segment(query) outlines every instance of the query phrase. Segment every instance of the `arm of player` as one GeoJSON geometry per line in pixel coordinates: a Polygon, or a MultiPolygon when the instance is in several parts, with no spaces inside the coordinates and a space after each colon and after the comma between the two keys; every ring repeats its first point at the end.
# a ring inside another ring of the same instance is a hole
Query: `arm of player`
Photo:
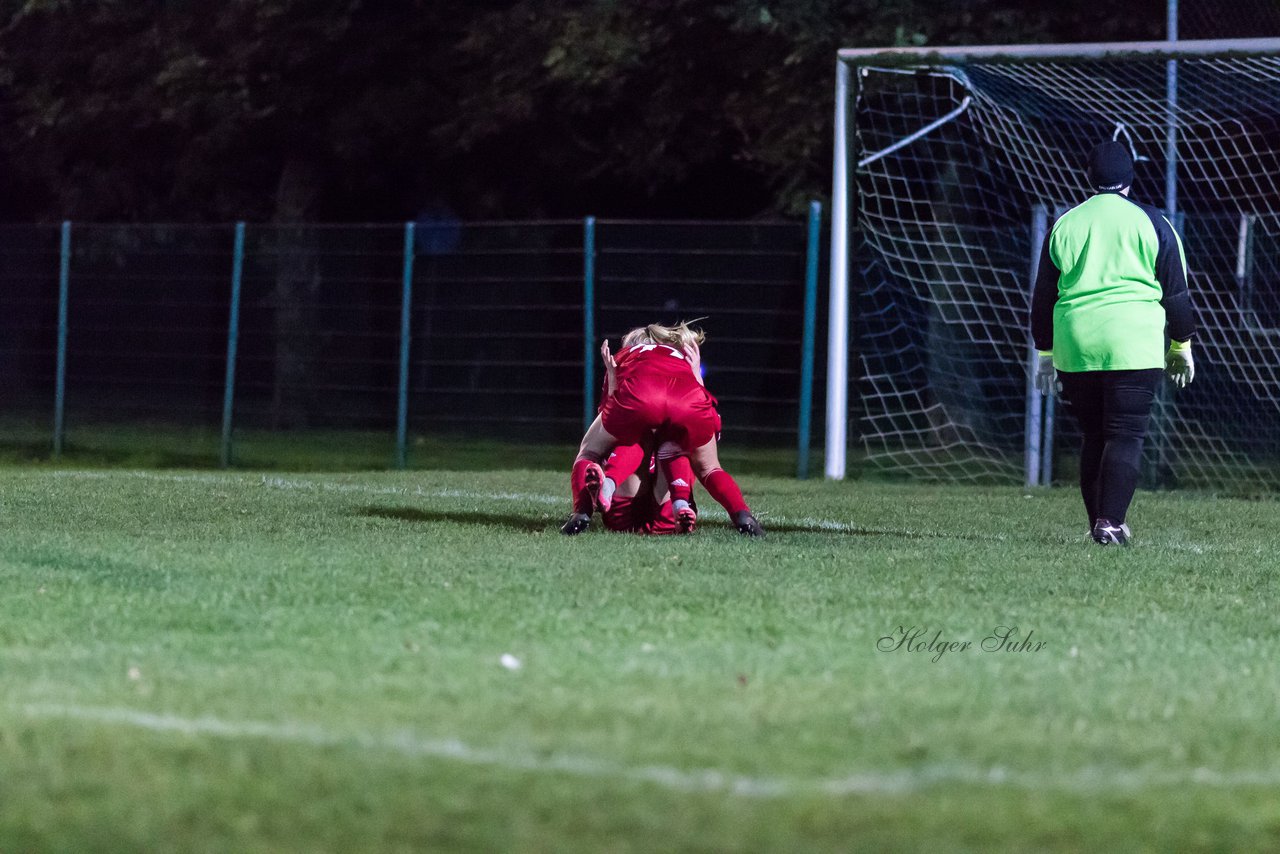
{"type": "Polygon", "coordinates": [[[605,393],[604,397],[606,399],[614,394],[617,388],[616,367],[616,362],[611,353],[608,340],[606,339],[602,341],[600,350],[605,372],[605,393]]]}
{"type": "Polygon", "coordinates": [[[1196,330],[1196,320],[1189,295],[1185,254],[1181,240],[1167,219],[1161,215],[1158,229],[1159,245],[1156,262],[1156,277],[1162,288],[1161,304],[1165,309],[1168,335],[1173,341],[1188,342],[1196,330]]]}
{"type": "Polygon", "coordinates": [[[1160,216],[1156,224],[1159,241],[1155,272],[1163,294],[1161,302],[1166,314],[1166,328],[1171,341],[1165,360],[1167,377],[1179,389],[1184,388],[1193,381],[1195,372],[1190,339],[1195,333],[1197,324],[1188,289],[1185,253],[1180,237],[1167,218],[1160,216]]]}
{"type": "Polygon", "coordinates": [[[1051,256],[1050,245],[1052,230],[1046,236],[1041,250],[1033,292],[1031,308],[1031,334],[1035,346],[1041,353],[1051,353],[1053,349],[1053,312],[1058,296],[1058,286],[1060,273],[1051,256]]]}
{"type": "Polygon", "coordinates": [[[1057,381],[1052,352],[1053,344],[1053,312],[1058,296],[1058,285],[1060,272],[1051,257],[1050,246],[1052,230],[1046,235],[1041,252],[1034,285],[1031,309],[1031,331],[1034,344],[1038,351],[1034,380],[1035,386],[1041,394],[1050,395],[1056,392],[1057,381]]]}
{"type": "Polygon", "coordinates": [[[694,376],[699,384],[705,386],[704,377],[703,379],[700,357],[700,347],[696,344],[691,344],[685,351],[685,355],[690,364],[694,376]]]}

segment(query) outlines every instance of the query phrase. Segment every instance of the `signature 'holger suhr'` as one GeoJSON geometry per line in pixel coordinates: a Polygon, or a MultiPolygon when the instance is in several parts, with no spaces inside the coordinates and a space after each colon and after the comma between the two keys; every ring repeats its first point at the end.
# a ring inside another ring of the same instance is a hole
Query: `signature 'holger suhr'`
{"type": "MultiPolygon", "coordinates": [[[[931,632],[927,627],[910,626],[898,626],[893,633],[880,638],[876,644],[877,651],[886,652],[902,651],[932,653],[931,661],[938,662],[946,653],[969,651],[975,645],[970,640],[943,640],[941,629],[931,632]]],[[[984,652],[1038,652],[1046,646],[1046,642],[1033,640],[1034,630],[1028,631],[1024,636],[1018,626],[1002,626],[997,627],[979,642],[978,649],[984,652]]]]}

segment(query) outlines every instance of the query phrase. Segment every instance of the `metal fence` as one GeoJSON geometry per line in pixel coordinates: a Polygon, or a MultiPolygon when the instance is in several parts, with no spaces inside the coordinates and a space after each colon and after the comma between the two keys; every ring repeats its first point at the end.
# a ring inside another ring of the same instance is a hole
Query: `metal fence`
{"type": "Polygon", "coordinates": [[[0,405],[9,434],[44,435],[54,457],[110,428],[188,429],[210,438],[209,460],[233,465],[245,442],[310,433],[370,435],[388,443],[387,463],[410,465],[416,438],[438,434],[534,442],[574,442],[594,413],[599,380],[597,344],[641,323],[705,317],[707,384],[718,397],[731,440],[797,448],[799,472],[807,469],[816,315],[819,213],[815,204],[809,222],[651,222],[596,220],[473,223],[421,222],[395,226],[78,224],[0,227],[0,405]]]}

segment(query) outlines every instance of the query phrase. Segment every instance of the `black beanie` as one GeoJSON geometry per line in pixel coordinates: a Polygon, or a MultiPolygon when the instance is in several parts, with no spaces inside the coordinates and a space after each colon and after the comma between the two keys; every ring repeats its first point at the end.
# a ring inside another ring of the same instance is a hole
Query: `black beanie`
{"type": "Polygon", "coordinates": [[[1099,144],[1091,151],[1088,160],[1088,179],[1096,191],[1119,191],[1131,185],[1133,180],[1133,160],[1128,147],[1117,141],[1107,141],[1099,144]]]}

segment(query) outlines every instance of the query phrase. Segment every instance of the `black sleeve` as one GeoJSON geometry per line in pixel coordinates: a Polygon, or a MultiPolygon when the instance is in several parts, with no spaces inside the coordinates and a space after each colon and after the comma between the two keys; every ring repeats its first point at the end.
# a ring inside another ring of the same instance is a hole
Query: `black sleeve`
{"type": "Polygon", "coordinates": [[[1050,351],[1053,347],[1053,310],[1059,295],[1058,290],[1060,272],[1053,262],[1050,253],[1050,243],[1052,228],[1046,234],[1040,256],[1031,304],[1031,333],[1036,348],[1041,351],[1050,351]]]}
{"type": "Polygon", "coordinates": [[[1157,231],[1159,242],[1155,273],[1163,292],[1161,303],[1166,313],[1167,333],[1172,340],[1182,341],[1190,339],[1196,330],[1196,321],[1190,298],[1179,240],[1172,226],[1164,216],[1157,211],[1151,217],[1157,231]]]}

